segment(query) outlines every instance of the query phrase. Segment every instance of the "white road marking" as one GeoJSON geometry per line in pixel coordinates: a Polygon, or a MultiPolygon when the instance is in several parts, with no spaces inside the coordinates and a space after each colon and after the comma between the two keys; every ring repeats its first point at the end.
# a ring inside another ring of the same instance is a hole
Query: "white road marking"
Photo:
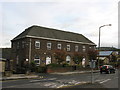
{"type": "Polygon", "coordinates": [[[98,82],[101,84],[106,82],[112,79],[108,79],[106,80],[105,80],[101,82],[98,82]]]}
{"type": "Polygon", "coordinates": [[[49,78],[51,79],[47,79],[37,80],[32,80],[28,82],[36,82],[48,80],[54,80],[58,78],[49,78]]]}
{"type": "Polygon", "coordinates": [[[106,80],[104,79],[97,79],[99,80],[95,80],[95,82],[98,82],[106,80]]]}

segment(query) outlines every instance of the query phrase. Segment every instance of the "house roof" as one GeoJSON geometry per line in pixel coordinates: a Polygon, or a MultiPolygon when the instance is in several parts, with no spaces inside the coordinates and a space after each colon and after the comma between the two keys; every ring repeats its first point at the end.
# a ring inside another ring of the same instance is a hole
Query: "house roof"
{"type": "Polygon", "coordinates": [[[99,56],[107,56],[111,55],[113,51],[100,51],[99,54],[99,56]]]}
{"type": "MultiPolygon", "coordinates": [[[[100,47],[99,50],[102,51],[116,51],[118,49],[114,47],[100,47]]],[[[98,50],[98,47],[97,48],[98,50]]]]}
{"type": "Polygon", "coordinates": [[[59,30],[54,29],[50,28],[43,27],[39,26],[32,26],[26,29],[24,30],[26,31],[24,31],[13,39],[12,41],[15,40],[26,37],[36,37],[36,38],[40,37],[38,38],[43,37],[53,39],[66,40],[70,41],[74,41],[88,43],[94,45],[96,45],[94,43],[87,38],[81,34],[70,32],[59,30]]]}

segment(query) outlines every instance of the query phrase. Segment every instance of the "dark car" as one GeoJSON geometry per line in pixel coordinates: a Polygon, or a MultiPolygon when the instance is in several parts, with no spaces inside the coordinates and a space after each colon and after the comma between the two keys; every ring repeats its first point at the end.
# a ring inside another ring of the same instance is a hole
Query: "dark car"
{"type": "Polygon", "coordinates": [[[113,73],[115,73],[115,68],[113,66],[109,65],[102,65],[104,66],[100,66],[100,73],[102,74],[104,72],[108,74],[113,73]]]}

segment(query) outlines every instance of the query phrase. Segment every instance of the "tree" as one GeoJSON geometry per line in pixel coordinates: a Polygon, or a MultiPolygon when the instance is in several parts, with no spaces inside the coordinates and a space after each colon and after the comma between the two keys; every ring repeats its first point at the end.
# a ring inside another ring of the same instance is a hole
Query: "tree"
{"type": "Polygon", "coordinates": [[[96,50],[89,49],[87,53],[89,61],[90,60],[91,61],[92,60],[96,60],[98,53],[98,51],[96,50]]]}
{"type": "Polygon", "coordinates": [[[66,56],[65,58],[66,54],[67,53],[63,50],[56,50],[54,56],[56,60],[57,58],[58,64],[60,64],[64,61],[65,61],[66,56]]]}
{"type": "Polygon", "coordinates": [[[112,62],[116,62],[117,60],[117,56],[113,55],[112,56],[112,62]]]}
{"type": "Polygon", "coordinates": [[[36,66],[35,61],[31,61],[30,66],[30,68],[31,72],[35,72],[36,68],[36,66]]]}
{"type": "Polygon", "coordinates": [[[83,53],[75,52],[73,58],[74,63],[78,65],[79,65],[80,61],[81,63],[83,58],[84,58],[84,54],[83,53]]]}

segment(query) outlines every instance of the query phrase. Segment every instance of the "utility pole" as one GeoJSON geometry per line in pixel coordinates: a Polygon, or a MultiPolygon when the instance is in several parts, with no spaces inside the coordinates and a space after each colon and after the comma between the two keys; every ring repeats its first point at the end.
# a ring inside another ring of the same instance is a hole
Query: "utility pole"
{"type": "Polygon", "coordinates": [[[31,58],[31,39],[30,37],[29,46],[29,64],[30,66],[31,58]]]}

